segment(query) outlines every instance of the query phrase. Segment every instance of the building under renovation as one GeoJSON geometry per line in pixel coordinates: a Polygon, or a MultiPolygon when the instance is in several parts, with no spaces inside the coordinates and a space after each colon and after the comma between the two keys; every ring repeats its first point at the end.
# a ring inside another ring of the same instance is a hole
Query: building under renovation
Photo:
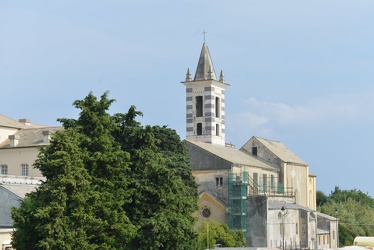
{"type": "Polygon", "coordinates": [[[270,140],[253,136],[240,149],[225,143],[225,89],[230,86],[225,82],[223,70],[217,78],[207,46],[204,42],[195,75],[191,77],[190,69],[187,70],[186,79],[182,82],[186,87],[186,140],[192,171],[199,185],[199,201],[200,211],[195,213],[199,220],[197,227],[204,220],[213,220],[228,224],[230,228],[242,230],[246,236],[247,246],[292,249],[303,248],[307,249],[330,248],[337,248],[337,219],[316,212],[316,176],[310,173],[308,164],[306,163],[279,141],[270,140]]]}

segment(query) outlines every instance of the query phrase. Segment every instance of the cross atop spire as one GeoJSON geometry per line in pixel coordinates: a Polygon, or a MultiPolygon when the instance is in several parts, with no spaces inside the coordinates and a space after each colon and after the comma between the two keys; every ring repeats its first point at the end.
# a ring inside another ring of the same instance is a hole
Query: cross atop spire
{"type": "Polygon", "coordinates": [[[207,33],[204,29],[202,33],[204,37],[204,44],[205,42],[206,38],[205,40],[206,36],[206,32],[207,33]]]}

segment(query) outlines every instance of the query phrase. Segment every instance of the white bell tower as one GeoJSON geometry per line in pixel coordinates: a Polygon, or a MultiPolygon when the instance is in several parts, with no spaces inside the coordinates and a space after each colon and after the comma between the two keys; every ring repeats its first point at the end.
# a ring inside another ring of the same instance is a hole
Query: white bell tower
{"type": "Polygon", "coordinates": [[[182,82],[186,87],[186,140],[195,140],[214,144],[225,145],[225,88],[230,85],[225,83],[222,69],[218,81],[217,81],[215,72],[208,48],[204,41],[194,79],[191,78],[190,69],[187,70],[186,78],[184,82],[182,82]]]}

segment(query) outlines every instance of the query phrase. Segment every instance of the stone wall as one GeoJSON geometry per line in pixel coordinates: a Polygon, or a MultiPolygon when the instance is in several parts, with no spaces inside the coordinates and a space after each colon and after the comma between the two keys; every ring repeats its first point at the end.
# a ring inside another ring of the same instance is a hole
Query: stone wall
{"type": "Polygon", "coordinates": [[[246,236],[247,246],[254,247],[267,247],[267,211],[268,213],[267,204],[267,197],[259,195],[257,196],[249,196],[247,200],[247,228],[246,232],[247,232],[246,236]]]}

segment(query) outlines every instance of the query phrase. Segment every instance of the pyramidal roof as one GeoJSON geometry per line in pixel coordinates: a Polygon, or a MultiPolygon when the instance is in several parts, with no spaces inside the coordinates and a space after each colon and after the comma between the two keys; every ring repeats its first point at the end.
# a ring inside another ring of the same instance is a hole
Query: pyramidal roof
{"type": "Polygon", "coordinates": [[[217,80],[213,64],[210,55],[208,48],[205,43],[204,41],[202,48],[197,68],[196,73],[194,79],[194,81],[205,80],[217,80]]]}

